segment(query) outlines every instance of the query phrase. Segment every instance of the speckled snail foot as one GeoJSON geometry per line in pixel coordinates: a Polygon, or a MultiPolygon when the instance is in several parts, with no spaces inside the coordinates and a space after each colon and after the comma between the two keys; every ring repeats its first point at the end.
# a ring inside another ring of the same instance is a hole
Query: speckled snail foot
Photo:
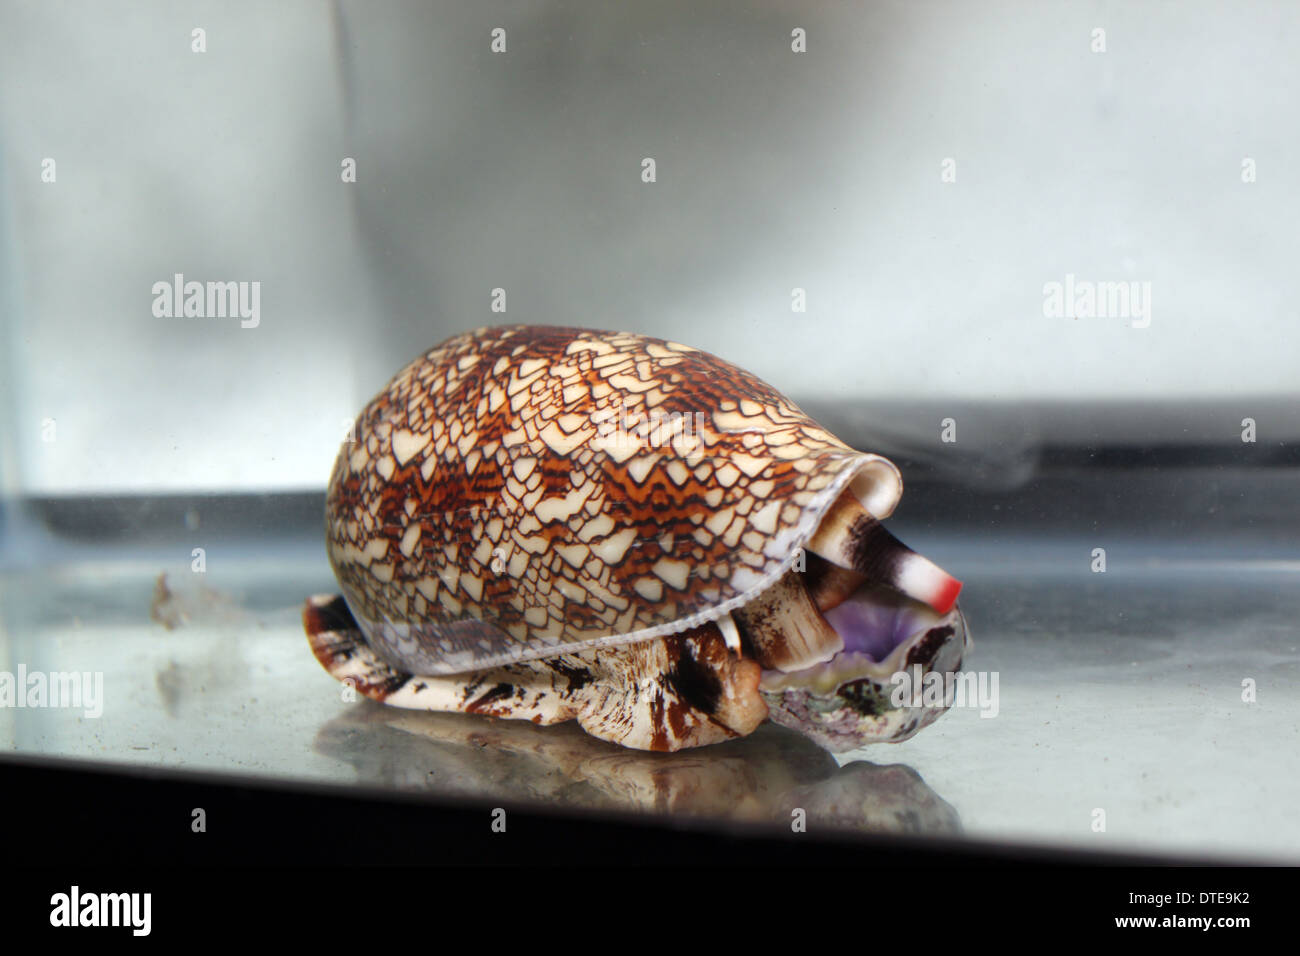
{"type": "Polygon", "coordinates": [[[739,368],[688,346],[632,334],[563,328],[515,326],[481,329],[451,338],[407,366],[362,411],[334,466],[326,501],[326,547],[343,595],[310,597],[303,616],[313,651],[328,672],[375,700],[399,707],[492,715],[549,724],[574,719],[590,734],[631,748],[672,751],[746,735],[767,718],[801,731],[832,751],[907,738],[937,718],[943,707],[919,706],[895,692],[896,673],[956,672],[971,641],[956,599],[961,584],[895,540],[882,526],[902,495],[902,478],[890,460],[846,447],[771,387],[739,368]]]}

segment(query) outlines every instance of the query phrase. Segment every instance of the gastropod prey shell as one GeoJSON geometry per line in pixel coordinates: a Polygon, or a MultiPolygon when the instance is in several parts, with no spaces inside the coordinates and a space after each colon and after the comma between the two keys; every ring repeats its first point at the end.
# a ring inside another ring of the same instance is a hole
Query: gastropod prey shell
{"type": "Polygon", "coordinates": [[[956,672],[970,643],[955,579],[893,538],[883,525],[903,493],[900,472],[888,458],[851,449],[760,379],[714,356],[680,344],[633,334],[553,327],[488,327],[453,337],[407,365],[362,411],[333,468],[326,499],[326,549],[343,594],[309,598],[303,616],[313,651],[327,671],[365,695],[393,706],[527,719],[543,725],[573,719],[597,737],[638,749],[677,750],[746,735],[767,718],[801,731],[832,751],[908,738],[945,709],[900,693],[897,675],[956,672]]]}

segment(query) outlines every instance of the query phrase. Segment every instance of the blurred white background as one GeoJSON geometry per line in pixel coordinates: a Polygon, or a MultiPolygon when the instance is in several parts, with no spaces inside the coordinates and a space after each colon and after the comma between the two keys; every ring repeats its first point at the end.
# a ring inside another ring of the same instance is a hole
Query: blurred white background
{"type": "MultiPolygon", "coordinates": [[[[0,464],[8,494],[322,488],[346,420],[407,360],[456,331],[506,321],[622,328],[684,341],[736,361],[810,407],[1126,407],[1094,427],[1133,437],[1133,409],[1208,406],[1199,438],[1235,441],[1242,415],[1259,415],[1264,434],[1296,438],[1300,191],[1300,5],[1285,3],[642,3],[610,3],[30,2],[0,2],[0,300],[3,311],[0,464]],[[238,319],[154,317],[152,285],[179,272],[188,280],[261,282],[260,325],[242,329],[238,319]],[[1150,327],[1119,317],[1047,317],[1043,287],[1070,274],[1087,281],[1150,283],[1150,327]],[[357,183],[340,181],[345,157],[357,161],[357,183]],[[490,311],[496,287],[507,290],[507,313],[490,311]],[[792,312],[792,289],[806,289],[807,312],[792,312]],[[643,158],[655,159],[657,182],[641,182],[643,158]],[[793,29],[806,30],[806,52],[791,51],[793,29]],[[506,52],[489,49],[496,27],[506,30],[506,52]],[[194,28],[205,30],[206,52],[192,51],[194,28]]],[[[1188,428],[1165,415],[1139,436],[1188,428]]]]}

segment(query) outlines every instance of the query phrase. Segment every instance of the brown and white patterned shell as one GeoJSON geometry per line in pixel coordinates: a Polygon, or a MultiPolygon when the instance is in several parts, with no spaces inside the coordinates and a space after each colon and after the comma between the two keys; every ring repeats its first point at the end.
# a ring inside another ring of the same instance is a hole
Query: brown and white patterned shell
{"type": "Polygon", "coordinates": [[[552,327],[489,327],[453,337],[405,367],[363,411],[336,461],[327,495],[327,548],[347,602],[374,649],[412,674],[447,674],[659,637],[717,619],[754,598],[787,571],[838,494],[848,485],[877,518],[889,515],[902,492],[898,470],[886,459],[850,449],[760,379],[714,356],[676,343],[630,334],[552,327]]]}

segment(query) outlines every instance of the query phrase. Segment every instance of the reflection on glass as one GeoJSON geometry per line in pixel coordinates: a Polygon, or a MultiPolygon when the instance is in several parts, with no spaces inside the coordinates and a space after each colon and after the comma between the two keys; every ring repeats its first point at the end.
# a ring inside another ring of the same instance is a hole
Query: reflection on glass
{"type": "Polygon", "coordinates": [[[832,756],[799,734],[769,723],[748,737],[676,755],[632,751],[594,739],[571,723],[542,728],[525,722],[396,710],[365,703],[323,726],[314,743],[318,752],[352,765],[363,782],[457,796],[534,802],[574,809],[633,811],[719,817],[789,826],[802,809],[809,827],[831,827],[880,832],[956,834],[962,829],[957,812],[906,765],[854,762],[841,767],[832,756]]]}

